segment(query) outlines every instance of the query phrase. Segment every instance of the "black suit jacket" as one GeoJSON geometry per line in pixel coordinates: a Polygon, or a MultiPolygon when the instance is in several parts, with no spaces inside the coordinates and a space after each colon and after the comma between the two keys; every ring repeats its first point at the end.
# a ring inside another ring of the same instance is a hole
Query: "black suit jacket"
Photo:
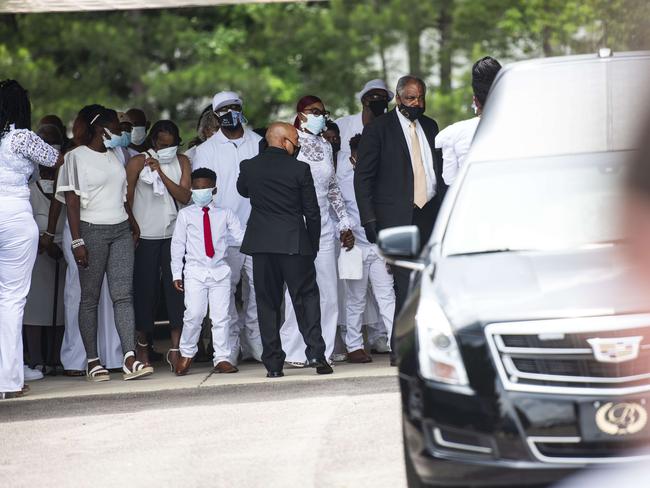
{"type": "MultiPolygon", "coordinates": [[[[412,165],[407,143],[395,109],[377,118],[364,127],[358,151],[357,163],[354,175],[354,187],[362,225],[376,221],[378,229],[412,224],[414,205],[412,165]]],[[[438,132],[438,124],[432,119],[423,115],[419,120],[432,152],[437,185],[437,192],[433,205],[438,208],[446,190],[442,175],[442,162],[439,151],[435,151],[435,138],[438,132]]]]}
{"type": "Polygon", "coordinates": [[[252,208],[240,252],[250,255],[260,253],[314,255],[318,253],[321,228],[320,211],[309,164],[297,160],[282,149],[270,147],[256,157],[241,162],[237,188],[239,193],[250,200],[252,208]]]}

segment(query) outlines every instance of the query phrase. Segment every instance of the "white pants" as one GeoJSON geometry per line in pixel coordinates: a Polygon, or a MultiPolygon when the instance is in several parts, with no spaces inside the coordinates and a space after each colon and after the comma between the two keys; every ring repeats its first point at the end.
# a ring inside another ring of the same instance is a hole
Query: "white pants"
{"type": "MultiPolygon", "coordinates": [[[[72,238],[66,218],[62,244],[64,257],[67,264],[64,293],[65,323],[64,335],[61,350],[61,362],[65,370],[85,370],[87,363],[87,356],[81,337],[78,318],[81,292],[78,269],[71,247],[72,238]]],[[[114,321],[113,303],[108,288],[106,277],[104,277],[98,310],[98,351],[101,364],[110,369],[121,368],[123,360],[121,344],[114,321]]]]}
{"type": "Polygon", "coordinates": [[[368,285],[370,284],[373,296],[375,297],[386,332],[389,345],[392,332],[393,318],[395,307],[395,295],[393,285],[393,276],[387,272],[385,261],[375,252],[374,248],[364,249],[363,270],[362,278],[358,280],[347,280],[347,287],[348,293],[346,302],[347,322],[345,341],[349,352],[363,348],[362,321],[362,316],[367,304],[368,292],[368,285]]]}
{"type": "Polygon", "coordinates": [[[230,323],[229,308],[231,287],[230,282],[230,276],[226,276],[223,280],[216,281],[210,274],[204,281],[188,276],[186,271],[184,283],[184,296],[185,308],[182,332],[180,342],[180,352],[183,357],[193,358],[199,350],[197,346],[200,335],[202,323],[209,309],[209,317],[212,323],[212,337],[214,353],[213,360],[214,366],[222,361],[230,361],[231,350],[230,341],[230,323]]]}
{"type": "Polygon", "coordinates": [[[240,348],[244,357],[250,357],[261,362],[262,346],[256,304],[255,292],[253,280],[253,272],[252,257],[241,253],[238,247],[230,246],[227,251],[225,259],[231,271],[231,292],[229,309],[230,319],[230,335],[231,353],[230,362],[236,366],[240,348]],[[235,302],[235,292],[240,279],[242,283],[243,312],[241,318],[237,310],[235,302]]]}
{"type": "MultiPolygon", "coordinates": [[[[322,335],[326,345],[325,358],[329,359],[333,353],[336,336],[338,316],[337,271],[335,245],[320,249],[315,261],[316,277],[320,295],[321,321],[322,335]]],[[[306,362],[305,350],[306,346],[298,328],[295,313],[288,291],[285,294],[285,321],[281,329],[282,346],[288,362],[306,362]]]]}
{"type": "Polygon", "coordinates": [[[4,196],[0,201],[0,392],[16,392],[22,390],[24,382],[22,329],[24,309],[31,282],[32,271],[37,254],[38,240],[38,227],[34,220],[29,200],[4,196]]]}

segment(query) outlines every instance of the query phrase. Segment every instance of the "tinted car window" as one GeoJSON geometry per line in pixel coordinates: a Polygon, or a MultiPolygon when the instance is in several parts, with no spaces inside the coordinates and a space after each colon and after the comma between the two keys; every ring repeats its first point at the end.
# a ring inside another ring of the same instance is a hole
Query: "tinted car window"
{"type": "Polygon", "coordinates": [[[622,198],[620,181],[627,152],[616,152],[514,161],[476,163],[470,167],[460,189],[448,223],[443,242],[443,253],[447,255],[500,250],[554,250],[579,248],[587,245],[611,243],[622,239],[617,223],[617,208],[622,198]]]}

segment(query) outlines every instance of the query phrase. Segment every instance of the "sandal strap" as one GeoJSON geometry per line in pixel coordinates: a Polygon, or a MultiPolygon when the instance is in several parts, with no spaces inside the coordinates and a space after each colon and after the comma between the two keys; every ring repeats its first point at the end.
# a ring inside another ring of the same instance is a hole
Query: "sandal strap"
{"type": "Polygon", "coordinates": [[[87,371],[87,375],[93,377],[94,377],[101,374],[109,374],[108,370],[101,365],[96,365],[96,366],[91,369],[91,370],[87,371]]]}
{"type": "Polygon", "coordinates": [[[149,344],[148,343],[144,343],[144,344],[139,341],[137,341],[137,346],[142,347],[142,348],[149,347],[149,344]]]}
{"type": "Polygon", "coordinates": [[[144,363],[141,362],[136,360],[133,364],[131,369],[129,369],[126,365],[125,363],[123,366],[123,372],[127,374],[142,370],[146,367],[144,363]]]}

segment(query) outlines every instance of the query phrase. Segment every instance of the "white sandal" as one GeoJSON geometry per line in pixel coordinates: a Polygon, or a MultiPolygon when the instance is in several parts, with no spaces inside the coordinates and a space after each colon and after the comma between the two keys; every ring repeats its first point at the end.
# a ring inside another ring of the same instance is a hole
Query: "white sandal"
{"type": "Polygon", "coordinates": [[[170,353],[175,352],[179,352],[180,354],[180,349],[178,348],[172,348],[167,351],[166,357],[166,361],[170,367],[171,372],[173,372],[175,371],[175,367],[172,363],[169,358],[170,353]]]}
{"type": "Polygon", "coordinates": [[[123,368],[123,379],[126,381],[143,377],[153,374],[154,370],[152,366],[147,366],[143,363],[136,360],[133,364],[132,369],[129,369],[126,365],[126,360],[130,357],[135,357],[134,351],[129,351],[124,355],[123,368]]]}
{"type": "Polygon", "coordinates": [[[86,379],[91,382],[102,382],[110,380],[110,373],[105,367],[100,364],[96,365],[92,369],[88,370],[88,364],[95,361],[99,361],[99,358],[95,358],[91,359],[88,359],[87,363],[86,372],[86,379]]]}

